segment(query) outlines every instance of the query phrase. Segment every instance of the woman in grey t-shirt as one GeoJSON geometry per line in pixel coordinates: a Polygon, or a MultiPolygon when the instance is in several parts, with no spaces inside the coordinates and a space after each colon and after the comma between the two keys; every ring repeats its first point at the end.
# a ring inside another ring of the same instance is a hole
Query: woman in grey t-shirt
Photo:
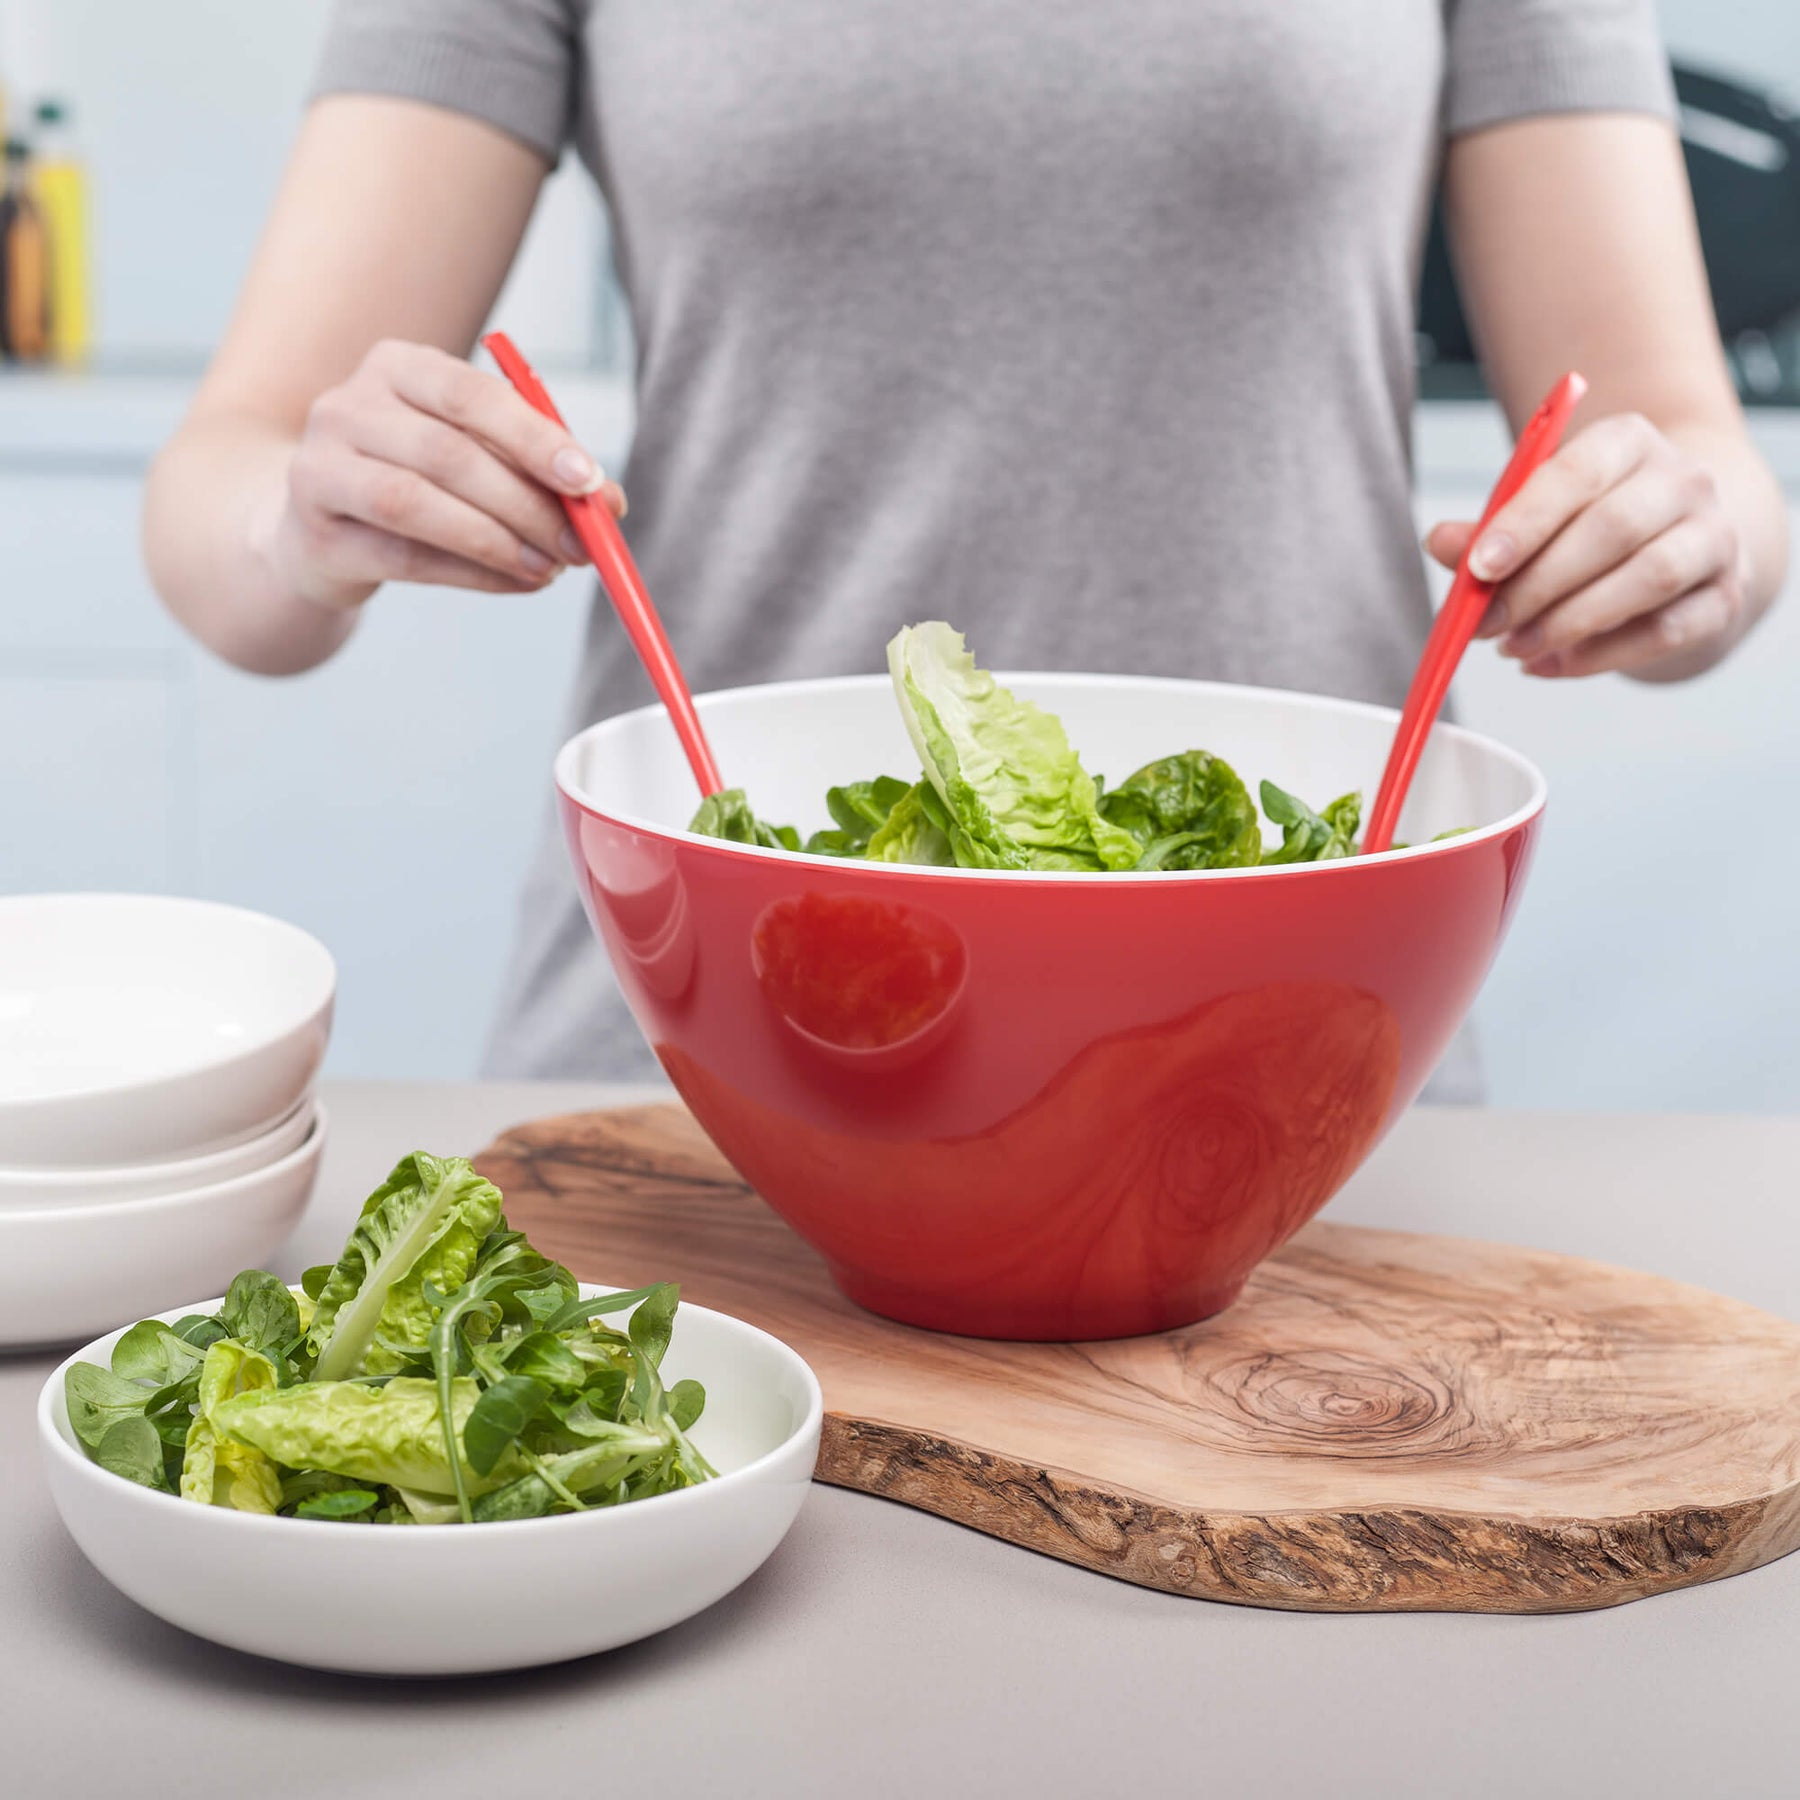
{"type": "MultiPolygon", "coordinates": [[[[1517,425],[1561,369],[1578,364],[1592,385],[1576,431],[1475,552],[1502,585],[1488,634],[1533,677],[1687,677],[1727,654],[1776,594],[1787,557],[1781,496],[1747,440],[1715,334],[1650,0],[1148,0],[1070,8],[985,0],[340,0],[292,166],[230,334],[149,487],[149,561],[170,607],[217,652],[250,669],[300,671],[335,652],[388,579],[533,592],[580,555],[551,496],[600,482],[588,456],[465,358],[506,273],[545,173],[571,145],[604,190],[639,351],[629,533],[697,687],[878,668],[885,638],[920,612],[952,615],[989,665],[1173,672],[1397,701],[1430,617],[1409,502],[1413,298],[1423,225],[1438,177],[1489,380],[1517,425]]],[[[632,1074],[646,1059],[581,917],[559,844],[548,837],[527,883],[512,974],[489,1060],[498,1073],[632,1074]]],[[[573,726],[646,699],[642,675],[602,610],[576,679],[573,726]]],[[[1427,547],[1454,563],[1471,528],[1443,522],[1427,547]]]]}

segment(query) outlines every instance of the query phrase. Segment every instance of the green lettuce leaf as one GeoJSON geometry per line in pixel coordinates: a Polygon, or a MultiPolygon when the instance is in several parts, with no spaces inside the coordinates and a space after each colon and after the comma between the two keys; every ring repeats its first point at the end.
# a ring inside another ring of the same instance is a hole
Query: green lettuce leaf
{"type": "Polygon", "coordinates": [[[951,841],[949,819],[941,798],[929,782],[922,781],[906,791],[891,809],[884,824],[872,836],[863,855],[870,861],[954,867],[956,858],[951,841]]]}
{"type": "MultiPolygon", "coordinates": [[[[217,1429],[287,1468],[327,1470],[365,1483],[386,1484],[435,1497],[455,1493],[435,1381],[399,1376],[379,1387],[356,1381],[323,1381],[243,1393],[218,1405],[214,1416],[217,1429]]],[[[509,1447],[486,1473],[463,1463],[464,1480],[471,1495],[518,1478],[529,1468],[516,1447],[509,1447]]],[[[452,1415],[458,1442],[482,1394],[476,1379],[464,1375],[451,1383],[452,1415]]]]}
{"type": "Polygon", "coordinates": [[[1130,833],[1143,848],[1137,866],[1144,869],[1193,869],[1256,866],[1263,852],[1260,822],[1255,803],[1230,765],[1206,752],[1193,750],[1152,762],[1100,797],[1100,811],[1110,821],[1130,833]]]}
{"type": "Polygon", "coordinates": [[[798,833],[790,826],[772,826],[759,819],[750,807],[744,790],[733,788],[708,796],[701,804],[689,824],[689,832],[748,845],[797,851],[801,848],[798,833]]]}
{"type": "Polygon", "coordinates": [[[1272,865],[1330,860],[1356,855],[1355,834],[1360,822],[1361,794],[1355,792],[1338,797],[1319,813],[1266,779],[1260,784],[1263,810],[1284,832],[1280,848],[1262,853],[1261,862],[1272,865]]]}
{"type": "Polygon", "coordinates": [[[954,860],[962,866],[1045,869],[1128,869],[1135,866],[1143,849],[1136,838],[1101,815],[1094,780],[1082,767],[1058,718],[1027,702],[1020,701],[977,666],[960,633],[942,622],[931,622],[901,630],[887,647],[890,671],[903,716],[928,778],[945,805],[954,860]]]}
{"type": "MultiPolygon", "coordinates": [[[[114,1346],[111,1356],[112,1373],[131,1381],[150,1381],[158,1388],[180,1383],[200,1370],[206,1351],[180,1336],[175,1329],[159,1320],[143,1320],[128,1329],[114,1346]]],[[[147,1403],[151,1395],[141,1396],[147,1403]]]]}
{"type": "Polygon", "coordinates": [[[218,1422],[221,1409],[237,1395],[277,1390],[279,1377],[275,1364],[259,1351],[234,1340],[223,1340],[208,1347],[200,1374],[197,1411],[187,1433],[179,1493],[184,1500],[273,1516],[282,1504],[282,1481],[274,1462],[261,1450],[226,1436],[218,1422]]]}
{"type": "Polygon", "coordinates": [[[427,1281],[442,1294],[458,1290],[469,1276],[487,1236],[499,1221],[503,1196],[463,1159],[440,1159],[417,1152],[398,1163],[388,1180],[368,1198],[343,1252],[318,1294],[306,1342],[315,1357],[313,1379],[332,1382],[357,1373],[390,1373],[426,1351],[433,1317],[423,1291],[427,1281]]]}
{"type": "Polygon", "coordinates": [[[837,828],[815,832],[805,843],[807,853],[860,858],[867,854],[871,838],[887,824],[897,804],[911,791],[907,782],[882,775],[872,780],[829,789],[825,801],[837,828]]]}
{"type": "Polygon", "coordinates": [[[242,1270],[231,1283],[217,1317],[233,1339],[274,1356],[284,1355],[296,1345],[302,1330],[298,1303],[286,1284],[265,1270],[242,1270]]]}

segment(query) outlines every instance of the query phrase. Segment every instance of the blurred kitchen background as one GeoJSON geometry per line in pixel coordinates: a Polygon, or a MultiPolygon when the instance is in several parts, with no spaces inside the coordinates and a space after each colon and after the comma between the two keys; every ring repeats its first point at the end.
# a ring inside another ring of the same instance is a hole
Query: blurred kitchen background
{"type": "MultiPolygon", "coordinates": [[[[374,606],[348,652],[318,673],[278,684],[236,674],[199,652],[166,620],[138,565],[137,496],[146,461],[174,423],[230,307],[300,108],[329,0],[0,0],[0,77],[8,135],[35,146],[51,209],[89,212],[88,327],[76,323],[60,367],[0,367],[0,892],[85,888],[188,892],[264,908],[316,931],[341,961],[341,1011],[331,1064],[338,1075],[452,1077],[472,1072],[499,979],[517,880],[542,815],[588,588],[577,574],[532,602],[402,589],[374,606]]],[[[1493,1098],[1498,1105],[1673,1110],[1800,1109],[1799,836],[1786,815],[1800,789],[1800,606],[1790,600],[1728,669],[1685,688],[1533,683],[1477,652],[1459,688],[1462,717],[1533,755],[1551,775],[1554,800],[1535,883],[1481,1007],[1493,1098]]],[[[1718,307],[1755,430],[1788,488],[1800,542],[1800,117],[1800,7],[1795,0],[1661,0],[1718,307]]],[[[629,333],[609,277],[604,219],[580,172],[568,165],[551,181],[498,317],[547,369],[576,427],[614,468],[630,441],[629,333]]],[[[1435,256],[1428,267],[1420,344],[1419,519],[1472,515],[1504,456],[1505,436],[1470,367],[1454,292],[1435,256]]]]}

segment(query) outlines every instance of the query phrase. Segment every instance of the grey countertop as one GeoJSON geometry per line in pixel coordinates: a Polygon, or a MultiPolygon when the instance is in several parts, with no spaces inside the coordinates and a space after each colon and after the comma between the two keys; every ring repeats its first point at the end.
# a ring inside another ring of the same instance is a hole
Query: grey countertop
{"type": "MultiPolygon", "coordinates": [[[[318,1791],[352,1799],[628,1792],[634,1766],[661,1795],[1000,1795],[1434,1796],[1788,1796],[1800,1791],[1800,1712],[1793,1699],[1800,1557],[1723,1583],[1603,1612],[1546,1618],[1294,1615],[1238,1609],[1144,1591],[1017,1550],[881,1500],[815,1487],[788,1542],[756,1577],[708,1613],[653,1640],[574,1665],[457,1683],[365,1683],[260,1662],[192,1639],[136,1609],[89,1568],[59,1527],[38,1471],[30,1409],[54,1356],[0,1357],[0,1428],[11,1474],[0,1484],[0,1582],[8,1656],[0,1694],[7,1790],[26,1800],[318,1791]]],[[[1442,1110],[1409,1115],[1332,1209],[1337,1219],[1462,1233],[1601,1257],[1712,1286],[1800,1320],[1800,1120],[1507,1114],[1442,1110]]],[[[316,1197],[283,1272],[333,1252],[362,1195],[406,1148],[472,1152],[508,1123],[623,1096],[590,1086],[340,1084],[326,1090],[335,1128],[316,1197]]]]}

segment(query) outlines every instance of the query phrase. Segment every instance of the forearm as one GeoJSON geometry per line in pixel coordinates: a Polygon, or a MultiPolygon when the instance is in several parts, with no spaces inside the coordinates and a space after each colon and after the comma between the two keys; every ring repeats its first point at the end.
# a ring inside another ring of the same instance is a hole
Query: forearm
{"type": "Polygon", "coordinates": [[[152,581],[170,611],[195,637],[227,661],[257,674],[282,675],[303,672],[329,659],[355,628],[357,609],[324,605],[293,590],[279,575],[274,555],[276,530],[283,513],[294,441],[272,424],[228,413],[191,419],[155,460],[146,489],[143,546],[152,581]]]}
{"type": "Polygon", "coordinates": [[[1785,584],[1790,551],[1787,502],[1781,486],[1744,431],[1712,420],[1659,422],[1666,435],[1708,471],[1717,487],[1720,505],[1736,529],[1740,548],[1739,574],[1741,608],[1729,637],[1668,658],[1639,672],[1641,680],[1678,681],[1707,671],[1742,640],[1769,608],[1785,584]]]}

